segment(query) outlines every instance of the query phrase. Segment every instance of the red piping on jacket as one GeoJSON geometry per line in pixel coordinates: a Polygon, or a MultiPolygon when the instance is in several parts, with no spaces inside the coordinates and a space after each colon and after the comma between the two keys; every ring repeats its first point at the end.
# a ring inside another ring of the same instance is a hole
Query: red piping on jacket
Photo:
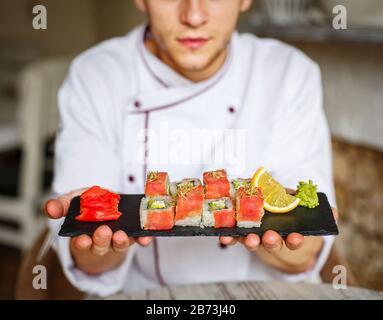
{"type": "MultiPolygon", "coordinates": [[[[144,166],[143,172],[144,186],[146,181],[147,169],[148,147],[148,139],[149,117],[149,113],[147,110],[145,113],[144,127],[145,126],[144,150],[144,166]]],[[[164,286],[166,284],[162,276],[160,268],[159,256],[158,249],[158,245],[156,237],[153,238],[154,261],[155,272],[160,285],[164,286]]]]}

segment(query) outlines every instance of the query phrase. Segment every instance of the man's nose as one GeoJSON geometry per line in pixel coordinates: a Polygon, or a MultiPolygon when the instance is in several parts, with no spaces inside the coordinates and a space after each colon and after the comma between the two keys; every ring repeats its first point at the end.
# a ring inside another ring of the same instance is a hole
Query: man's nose
{"type": "Polygon", "coordinates": [[[182,1],[181,8],[181,21],[182,23],[194,28],[198,27],[206,23],[207,19],[207,14],[205,8],[205,6],[206,0],[180,0],[182,1]]]}

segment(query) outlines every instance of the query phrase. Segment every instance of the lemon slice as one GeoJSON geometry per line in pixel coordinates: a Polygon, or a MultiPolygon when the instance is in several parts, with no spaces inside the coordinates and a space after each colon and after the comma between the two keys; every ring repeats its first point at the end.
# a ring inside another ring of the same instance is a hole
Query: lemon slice
{"type": "Polygon", "coordinates": [[[278,189],[283,191],[284,193],[284,187],[271,177],[271,175],[266,171],[264,167],[260,167],[253,176],[251,182],[252,187],[257,187],[261,188],[264,199],[266,199],[270,193],[271,193],[278,189]]]}
{"type": "Polygon", "coordinates": [[[264,208],[268,211],[274,213],[285,213],[289,212],[297,207],[300,201],[300,199],[286,193],[279,192],[279,190],[277,190],[269,195],[264,201],[264,208]]]}
{"type": "Polygon", "coordinates": [[[264,208],[268,211],[274,213],[285,213],[290,211],[297,207],[300,201],[301,200],[286,193],[285,188],[279,183],[266,171],[264,167],[260,167],[255,173],[252,178],[251,182],[251,186],[261,188],[264,199],[264,208]]]}

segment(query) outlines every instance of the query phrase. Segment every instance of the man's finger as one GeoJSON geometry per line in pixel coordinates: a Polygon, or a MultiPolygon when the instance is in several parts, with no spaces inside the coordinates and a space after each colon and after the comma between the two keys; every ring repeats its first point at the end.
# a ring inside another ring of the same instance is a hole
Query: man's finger
{"type": "Polygon", "coordinates": [[[337,222],[339,218],[339,213],[337,209],[337,208],[332,207],[332,211],[334,218],[335,221],[337,222]]]}
{"type": "Polygon", "coordinates": [[[291,195],[295,195],[296,191],[292,189],[289,188],[285,188],[286,192],[291,195]]]}
{"type": "Polygon", "coordinates": [[[71,247],[75,250],[79,252],[82,252],[87,251],[91,248],[92,244],[92,239],[90,236],[86,235],[81,235],[71,239],[71,247]]]}
{"type": "Polygon", "coordinates": [[[245,246],[248,250],[253,251],[257,250],[260,244],[260,239],[258,235],[254,234],[249,234],[244,238],[243,242],[245,246]]]}
{"type": "MultiPolygon", "coordinates": [[[[113,250],[117,253],[125,253],[128,249],[130,245],[130,240],[125,232],[121,230],[115,232],[112,237],[112,244],[113,250]]],[[[132,243],[134,243],[134,239],[131,238],[132,243]]]]}
{"type": "Polygon", "coordinates": [[[265,249],[270,253],[274,253],[280,251],[283,245],[283,240],[280,236],[279,234],[274,231],[270,230],[267,230],[262,237],[262,244],[265,249]]]}
{"type": "Polygon", "coordinates": [[[77,196],[82,194],[86,189],[87,188],[82,188],[84,189],[78,189],[68,193],[61,196],[56,199],[51,199],[47,201],[44,207],[44,210],[47,216],[52,219],[57,219],[61,218],[67,214],[70,204],[72,199],[77,196]]]}
{"type": "Polygon", "coordinates": [[[303,245],[304,241],[304,236],[298,233],[291,233],[286,237],[285,242],[288,249],[292,250],[296,250],[300,248],[303,245]]]}
{"type": "Polygon", "coordinates": [[[63,217],[64,215],[64,207],[60,200],[56,199],[51,199],[46,202],[44,210],[46,215],[48,216],[48,218],[54,219],[58,219],[63,217]]]}
{"type": "Polygon", "coordinates": [[[219,239],[220,243],[224,245],[233,245],[237,243],[237,238],[232,237],[228,236],[221,236],[219,239]]]}
{"type": "Polygon", "coordinates": [[[154,237],[137,237],[139,238],[135,238],[135,241],[140,245],[144,247],[148,246],[151,242],[153,238],[154,237]]]}
{"type": "Polygon", "coordinates": [[[112,235],[113,235],[112,231],[108,226],[104,225],[96,229],[93,235],[93,244],[91,249],[94,254],[102,256],[109,252],[111,244],[112,235]]]}

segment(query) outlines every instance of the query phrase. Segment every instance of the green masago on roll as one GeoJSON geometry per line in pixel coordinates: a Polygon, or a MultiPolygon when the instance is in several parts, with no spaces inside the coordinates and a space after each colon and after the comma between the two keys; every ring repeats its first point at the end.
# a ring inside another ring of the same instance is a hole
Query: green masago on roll
{"type": "Polygon", "coordinates": [[[295,196],[296,197],[300,199],[299,205],[302,206],[310,208],[314,208],[318,206],[319,205],[319,201],[317,193],[317,186],[312,183],[312,179],[311,181],[310,179],[308,183],[301,181],[299,182],[295,196]]]}

